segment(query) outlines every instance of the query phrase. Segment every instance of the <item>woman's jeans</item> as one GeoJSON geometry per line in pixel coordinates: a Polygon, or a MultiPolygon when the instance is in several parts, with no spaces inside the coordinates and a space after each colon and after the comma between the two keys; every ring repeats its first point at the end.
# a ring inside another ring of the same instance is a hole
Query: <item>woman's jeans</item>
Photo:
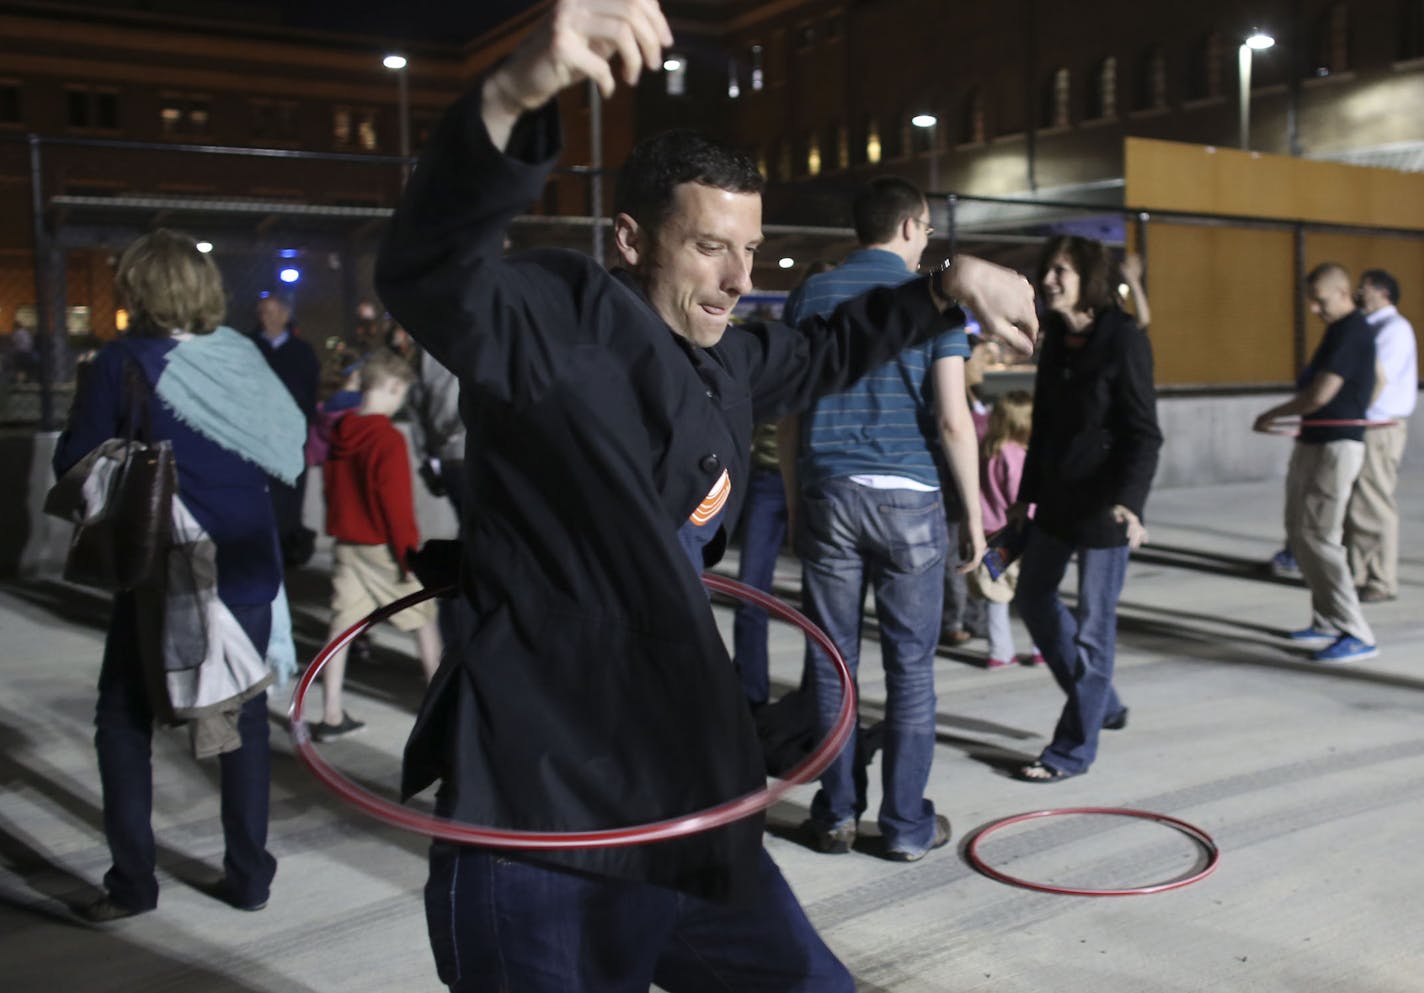
{"type": "Polygon", "coordinates": [[[1050,744],[1041,754],[1041,762],[1065,773],[1083,773],[1095,760],[1099,733],[1105,720],[1116,718],[1125,710],[1112,685],[1115,652],[1116,610],[1129,557],[1129,547],[1091,548],[1068,544],[1031,525],[1027,544],[1022,558],[1015,600],[1028,631],[1068,698],[1050,744]],[[1078,605],[1073,612],[1066,607],[1057,591],[1075,552],[1078,559],[1078,605]]]}

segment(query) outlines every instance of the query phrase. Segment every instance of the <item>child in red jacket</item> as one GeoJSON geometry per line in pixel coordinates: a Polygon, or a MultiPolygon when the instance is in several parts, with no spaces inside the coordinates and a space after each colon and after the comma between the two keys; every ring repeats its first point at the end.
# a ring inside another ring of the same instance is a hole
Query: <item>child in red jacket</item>
{"type": "MultiPolygon", "coordinates": [[[[405,439],[389,418],[402,406],[415,374],[409,364],[389,350],[379,350],[368,356],[360,371],[361,404],[332,425],[329,452],[323,466],[328,533],[335,537],[331,632],[332,639],[375,609],[422,588],[407,572],[407,554],[420,544],[415,517],[410,462],[405,439]]],[[[341,700],[347,651],[332,654],[323,671],[323,721],[310,728],[315,741],[330,740],[365,726],[345,713],[341,700]]],[[[438,665],[442,649],[435,618],[435,603],[428,601],[394,615],[390,621],[401,631],[413,631],[425,679],[430,681],[438,665]]]]}

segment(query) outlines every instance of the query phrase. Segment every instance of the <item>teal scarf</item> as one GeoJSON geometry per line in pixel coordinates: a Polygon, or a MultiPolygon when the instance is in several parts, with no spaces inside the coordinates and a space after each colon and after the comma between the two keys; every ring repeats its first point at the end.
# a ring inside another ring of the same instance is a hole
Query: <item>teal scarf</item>
{"type": "Polygon", "coordinates": [[[268,474],[292,485],[304,469],[307,425],[303,414],[252,340],[227,326],[210,333],[188,337],[167,353],[165,367],[158,380],[155,393],[180,421],[205,437],[263,469],[268,474]]]}

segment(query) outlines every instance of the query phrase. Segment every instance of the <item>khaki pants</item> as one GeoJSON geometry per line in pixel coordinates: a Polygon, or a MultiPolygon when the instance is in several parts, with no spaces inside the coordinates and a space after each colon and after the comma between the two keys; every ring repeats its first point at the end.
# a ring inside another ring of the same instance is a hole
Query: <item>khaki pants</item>
{"type": "Polygon", "coordinates": [[[1362,614],[1343,542],[1344,522],[1347,504],[1364,459],[1364,443],[1355,441],[1337,441],[1321,444],[1295,443],[1286,480],[1286,522],[1288,542],[1312,596],[1312,623],[1315,627],[1342,632],[1373,646],[1374,636],[1362,614]]]}
{"type": "Polygon", "coordinates": [[[1398,472],[1405,448],[1407,433],[1406,422],[1398,421],[1389,426],[1375,427],[1366,429],[1364,462],[1348,504],[1344,530],[1344,540],[1354,581],[1362,592],[1379,595],[1398,596],[1399,517],[1396,496],[1398,472]]]}

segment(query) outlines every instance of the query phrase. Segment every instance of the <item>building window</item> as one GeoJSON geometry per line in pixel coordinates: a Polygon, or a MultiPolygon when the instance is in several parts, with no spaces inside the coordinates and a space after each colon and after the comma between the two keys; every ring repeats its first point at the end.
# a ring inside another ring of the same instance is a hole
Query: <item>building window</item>
{"type": "Polygon", "coordinates": [[[848,169],[851,165],[849,130],[843,123],[834,127],[834,131],[836,154],[836,167],[841,170],[848,169]]]}
{"type": "Polygon", "coordinates": [[[1094,68],[1090,87],[1088,93],[1087,120],[1102,120],[1115,118],[1117,114],[1117,62],[1115,56],[1107,56],[1098,62],[1094,68]]]}
{"type": "Polygon", "coordinates": [[[1316,25],[1316,63],[1313,74],[1321,77],[1346,71],[1350,68],[1349,52],[1350,42],[1348,7],[1345,2],[1332,3],[1323,13],[1316,25]]]}
{"type": "Polygon", "coordinates": [[[739,98],[741,94],[741,88],[739,78],[738,66],[735,59],[729,59],[727,69],[728,76],[727,91],[728,98],[734,100],[739,98]]]}
{"type": "Polygon", "coordinates": [[[1216,99],[1223,97],[1223,77],[1224,47],[1219,34],[1213,31],[1202,37],[1194,47],[1189,71],[1187,91],[1188,98],[1193,100],[1216,99]]]}
{"type": "Polygon", "coordinates": [[[14,124],[21,123],[22,119],[20,97],[20,83],[12,81],[0,81],[0,124],[14,124]]]}
{"type": "Polygon", "coordinates": [[[865,161],[869,164],[878,164],[882,159],[882,148],[878,120],[872,117],[866,122],[865,161]]]}
{"type": "Polygon", "coordinates": [[[750,60],[751,70],[750,79],[752,92],[759,92],[764,89],[763,46],[759,45],[752,45],[750,51],[750,60]]]}
{"type": "MultiPolygon", "coordinates": [[[[69,87],[66,91],[66,113],[68,126],[73,129],[116,131],[119,127],[119,106],[118,91],[109,89],[96,89],[85,87],[69,87]]],[[[16,95],[18,101],[18,86],[16,86],[16,95]]]]}
{"type": "Polygon", "coordinates": [[[378,150],[379,146],[376,111],[372,108],[358,112],[356,119],[356,144],[359,150],[373,152],[378,150]]]}
{"type": "Polygon", "coordinates": [[[964,144],[983,144],[987,139],[987,126],[985,101],[982,89],[976,86],[966,95],[963,109],[962,130],[964,144]]]}
{"type": "Polygon", "coordinates": [[[333,109],[333,125],[332,136],[334,146],[339,149],[351,147],[353,132],[353,113],[351,108],[346,106],[338,106],[333,109]]]}
{"type": "Polygon", "coordinates": [[[1136,83],[1135,110],[1153,110],[1165,108],[1167,104],[1167,74],[1165,57],[1160,47],[1154,45],[1144,55],[1139,65],[1136,83]]]}
{"type": "Polygon", "coordinates": [[[1040,125],[1046,129],[1067,127],[1070,121],[1071,76],[1067,67],[1059,67],[1050,74],[1044,88],[1040,125]]]}
{"type": "Polygon", "coordinates": [[[161,135],[166,138],[177,138],[203,136],[209,134],[210,118],[210,100],[207,96],[168,93],[161,95],[159,119],[161,135]]]}
{"type": "Polygon", "coordinates": [[[815,30],[813,25],[806,24],[798,27],[795,31],[795,48],[799,51],[806,51],[813,47],[815,40],[815,30]]]}
{"type": "Polygon", "coordinates": [[[294,141],[298,138],[297,125],[297,101],[260,99],[251,101],[253,124],[252,135],[254,139],[284,142],[294,141]]]}
{"type": "Polygon", "coordinates": [[[807,175],[814,177],[822,172],[822,157],[820,139],[814,132],[809,139],[805,163],[807,175]]]}

